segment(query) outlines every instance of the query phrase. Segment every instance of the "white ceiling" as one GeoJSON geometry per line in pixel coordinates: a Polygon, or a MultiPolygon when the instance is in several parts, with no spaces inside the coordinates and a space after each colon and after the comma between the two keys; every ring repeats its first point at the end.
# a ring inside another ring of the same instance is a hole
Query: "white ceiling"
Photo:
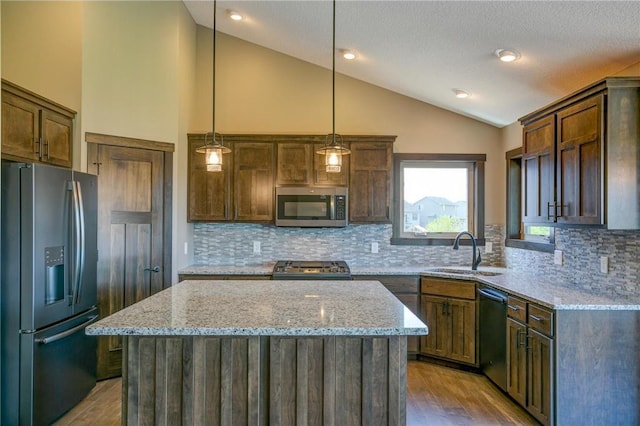
{"type": "MultiPolygon", "coordinates": [[[[599,79],[616,73],[640,60],[640,1],[634,1],[353,1],[338,0],[336,6],[336,49],[355,49],[360,55],[356,61],[348,62],[337,56],[336,71],[407,96],[501,127],[528,113],[599,79]],[[523,55],[519,61],[509,64],[500,62],[493,53],[498,48],[515,48],[523,55]],[[468,100],[454,97],[453,89],[462,89],[473,94],[468,100]]],[[[300,59],[331,69],[332,28],[332,2],[327,0],[315,1],[218,1],[217,30],[300,59]],[[227,10],[234,10],[246,15],[246,21],[236,22],[227,18],[227,10]]],[[[212,28],[213,1],[185,1],[186,6],[197,23],[212,28]]]]}

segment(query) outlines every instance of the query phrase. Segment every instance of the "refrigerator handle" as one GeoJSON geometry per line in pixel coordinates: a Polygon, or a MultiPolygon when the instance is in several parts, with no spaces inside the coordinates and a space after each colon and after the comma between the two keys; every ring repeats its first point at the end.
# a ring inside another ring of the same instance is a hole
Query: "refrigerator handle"
{"type": "Polygon", "coordinates": [[[74,292],[73,303],[77,305],[80,301],[82,288],[85,259],[85,234],[84,211],[84,204],[80,182],[74,181],[74,202],[76,224],[75,229],[76,237],[75,259],[76,259],[74,283],[74,292]]]}
{"type": "Polygon", "coordinates": [[[88,318],[88,320],[70,329],[60,333],[48,337],[36,339],[35,340],[36,343],[47,344],[60,340],[77,332],[85,328],[89,325],[96,321],[99,315],[95,315],[88,318]]]}

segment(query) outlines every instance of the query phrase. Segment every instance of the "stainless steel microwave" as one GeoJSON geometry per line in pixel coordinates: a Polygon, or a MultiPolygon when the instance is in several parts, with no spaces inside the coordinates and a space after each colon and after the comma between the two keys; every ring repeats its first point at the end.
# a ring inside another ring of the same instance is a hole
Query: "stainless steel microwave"
{"type": "Polygon", "coordinates": [[[348,191],[346,187],[276,187],[276,226],[303,227],[346,227],[348,220],[348,191]]]}

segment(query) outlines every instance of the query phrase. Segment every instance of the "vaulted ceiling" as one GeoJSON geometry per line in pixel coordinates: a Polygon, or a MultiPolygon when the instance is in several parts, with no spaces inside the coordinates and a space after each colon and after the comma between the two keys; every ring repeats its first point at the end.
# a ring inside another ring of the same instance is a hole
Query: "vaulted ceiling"
{"type": "MultiPolygon", "coordinates": [[[[640,1],[351,1],[339,0],[336,4],[336,49],[356,50],[358,57],[348,62],[338,55],[335,71],[407,96],[501,127],[515,121],[519,117],[599,79],[614,74],[640,61],[640,1]],[[520,60],[510,63],[500,62],[494,53],[498,49],[516,49],[521,55],[520,60]],[[469,98],[461,99],[454,96],[455,88],[471,93],[469,98]]],[[[217,27],[219,31],[326,68],[331,68],[332,33],[332,1],[278,1],[262,0],[258,1],[218,1],[217,27]],[[246,19],[236,22],[227,17],[230,10],[240,12],[246,19]]],[[[213,20],[213,1],[184,1],[196,23],[212,28],[213,20]]]]}

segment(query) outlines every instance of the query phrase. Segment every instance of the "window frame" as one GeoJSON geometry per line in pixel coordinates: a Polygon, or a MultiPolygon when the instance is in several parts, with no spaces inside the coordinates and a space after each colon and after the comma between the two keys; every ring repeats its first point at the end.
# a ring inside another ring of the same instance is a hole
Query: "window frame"
{"type": "Polygon", "coordinates": [[[522,174],[522,146],[505,152],[506,166],[506,231],[505,246],[510,247],[550,253],[555,249],[554,227],[551,226],[551,231],[548,242],[523,239],[524,225],[522,222],[522,203],[523,197],[522,174]]]}
{"type": "MultiPolygon", "coordinates": [[[[473,188],[468,189],[472,196],[468,203],[470,214],[468,218],[468,224],[478,243],[481,247],[485,244],[484,227],[485,206],[484,175],[484,168],[486,160],[486,154],[393,154],[394,166],[393,170],[394,178],[393,184],[394,188],[393,195],[393,229],[391,241],[391,245],[420,245],[449,246],[454,243],[455,236],[442,238],[418,237],[403,237],[403,216],[404,190],[402,173],[406,163],[442,163],[442,167],[447,167],[447,163],[452,164],[473,163],[470,169],[473,179],[473,188]]],[[[470,239],[462,239],[461,244],[465,245],[470,244],[470,239]]]]}

